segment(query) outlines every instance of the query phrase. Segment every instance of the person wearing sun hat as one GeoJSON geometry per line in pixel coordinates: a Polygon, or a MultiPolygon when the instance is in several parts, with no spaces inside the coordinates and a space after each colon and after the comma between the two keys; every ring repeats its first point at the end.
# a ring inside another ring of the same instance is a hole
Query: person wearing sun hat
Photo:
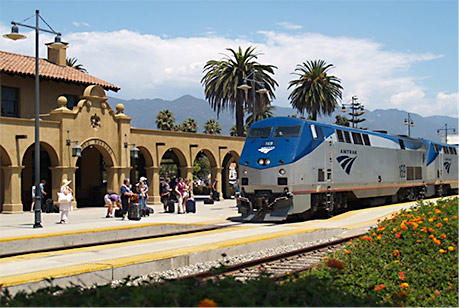
{"type": "Polygon", "coordinates": [[[70,180],[64,179],[61,188],[60,193],[58,193],[59,199],[59,209],[61,213],[61,218],[60,223],[63,224],[67,224],[68,222],[68,217],[69,213],[73,208],[72,204],[73,196],[72,194],[73,192],[69,185],[71,182],[70,180]]]}

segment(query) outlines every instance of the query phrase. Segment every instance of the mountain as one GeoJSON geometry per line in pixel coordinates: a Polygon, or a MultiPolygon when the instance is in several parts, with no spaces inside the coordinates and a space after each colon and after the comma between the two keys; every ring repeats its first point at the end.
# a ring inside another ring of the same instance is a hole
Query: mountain
{"type": "MultiPolygon", "coordinates": [[[[222,131],[224,135],[229,135],[229,130],[235,123],[234,115],[228,110],[221,112],[218,119],[215,112],[212,109],[207,101],[188,95],[186,95],[171,101],[157,98],[153,99],[138,99],[124,100],[111,97],[107,98],[109,102],[113,107],[120,102],[125,105],[125,113],[132,118],[131,126],[141,128],[156,129],[155,119],[157,114],[163,109],[167,109],[171,111],[176,119],[176,123],[180,124],[189,117],[195,119],[199,123],[199,128],[198,132],[203,132],[203,128],[206,121],[211,118],[215,118],[222,126],[222,131]]],[[[385,130],[392,134],[398,134],[407,135],[407,126],[403,124],[407,115],[406,111],[395,109],[377,109],[373,111],[366,110],[364,117],[367,120],[363,122],[358,126],[364,127],[370,130],[385,130]]],[[[420,137],[436,141],[440,141],[440,136],[436,134],[437,129],[443,129],[446,123],[450,128],[458,128],[458,118],[445,116],[435,116],[423,117],[417,114],[411,113],[411,117],[415,125],[411,130],[411,137],[420,137]]],[[[286,116],[296,114],[295,110],[291,108],[275,106],[274,114],[277,116],[286,116]]],[[[338,107],[337,112],[331,116],[319,117],[317,121],[325,123],[335,123],[335,115],[343,115],[338,107]]],[[[440,132],[444,136],[444,129],[440,132]]],[[[448,131],[449,135],[453,131],[448,131]]]]}

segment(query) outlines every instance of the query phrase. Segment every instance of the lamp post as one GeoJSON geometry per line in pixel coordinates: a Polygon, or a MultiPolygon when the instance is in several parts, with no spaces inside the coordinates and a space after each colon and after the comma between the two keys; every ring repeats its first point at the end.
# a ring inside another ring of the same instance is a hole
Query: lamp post
{"type": "Polygon", "coordinates": [[[256,112],[256,96],[255,92],[261,94],[265,94],[269,91],[264,87],[264,83],[256,80],[256,70],[252,69],[251,73],[243,80],[243,84],[237,87],[238,89],[246,91],[253,88],[255,90],[255,88],[256,84],[260,85],[260,88],[256,91],[252,91],[253,107],[253,122],[251,123],[255,123],[257,121],[256,112]],[[252,85],[252,86],[247,85],[247,81],[251,81],[252,85]],[[248,78],[253,75],[252,79],[248,78]]]}
{"type": "Polygon", "coordinates": [[[446,123],[445,122],[444,128],[440,128],[436,130],[437,135],[440,135],[440,131],[443,130],[444,130],[445,134],[445,143],[448,143],[448,130],[451,130],[454,135],[456,133],[456,129],[454,128],[448,128],[446,123]]]}
{"type": "Polygon", "coordinates": [[[355,96],[352,97],[352,101],[350,104],[344,103],[342,103],[342,111],[343,113],[347,112],[346,107],[350,107],[351,111],[350,115],[352,116],[352,121],[351,119],[352,124],[352,128],[357,128],[357,123],[365,120],[361,120],[357,122],[357,117],[362,115],[365,113],[364,106],[357,102],[358,98],[355,96]]]}
{"type": "Polygon", "coordinates": [[[39,183],[40,185],[40,149],[39,126],[39,31],[50,33],[56,35],[54,44],[49,44],[51,48],[59,49],[66,46],[61,41],[61,34],[53,30],[39,14],[39,10],[35,10],[35,26],[33,26],[13,21],[11,22],[12,26],[11,33],[3,35],[3,37],[14,40],[25,39],[26,35],[19,34],[18,25],[35,30],[35,149],[35,156],[34,154],[35,162],[35,183],[36,187],[34,217],[34,228],[42,228],[41,221],[41,201],[39,183]],[[40,18],[51,30],[39,28],[39,22],[40,18]]]}
{"type": "Polygon", "coordinates": [[[408,113],[408,117],[404,119],[404,125],[407,125],[408,129],[408,135],[410,138],[410,128],[415,126],[415,125],[412,119],[411,118],[410,113],[408,113]]]}

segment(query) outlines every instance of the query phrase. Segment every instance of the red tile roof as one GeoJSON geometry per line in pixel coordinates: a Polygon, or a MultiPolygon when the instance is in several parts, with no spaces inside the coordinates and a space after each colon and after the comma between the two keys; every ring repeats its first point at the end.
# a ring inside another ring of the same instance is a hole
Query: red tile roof
{"type": "MultiPolygon", "coordinates": [[[[120,88],[115,85],[78,70],[71,67],[57,65],[45,59],[39,58],[39,74],[41,78],[87,85],[100,85],[106,90],[111,90],[117,92],[120,88]]],[[[30,76],[35,76],[35,57],[26,56],[2,51],[0,51],[0,72],[30,76]]]]}

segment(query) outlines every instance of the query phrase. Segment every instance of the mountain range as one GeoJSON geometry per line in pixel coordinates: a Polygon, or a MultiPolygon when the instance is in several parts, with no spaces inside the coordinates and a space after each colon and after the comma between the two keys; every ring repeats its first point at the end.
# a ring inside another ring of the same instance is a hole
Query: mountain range
{"type": "MultiPolygon", "coordinates": [[[[157,98],[153,99],[134,99],[126,100],[110,97],[107,99],[113,108],[116,104],[121,103],[125,105],[125,113],[132,118],[131,125],[138,128],[156,129],[155,119],[157,114],[163,109],[167,109],[173,113],[177,124],[181,123],[189,117],[194,119],[199,123],[199,128],[198,132],[203,132],[203,128],[206,121],[211,118],[216,119],[222,125],[222,135],[229,135],[230,128],[235,124],[234,116],[228,109],[221,112],[218,118],[216,112],[214,112],[206,100],[197,98],[189,95],[185,95],[174,100],[165,100],[157,98]]],[[[407,135],[407,126],[403,123],[408,114],[406,111],[395,109],[377,109],[372,111],[367,110],[363,117],[367,120],[359,124],[359,127],[363,127],[371,130],[384,130],[391,134],[407,135]]],[[[446,123],[449,128],[458,128],[458,118],[446,116],[431,116],[425,117],[411,112],[410,116],[415,125],[411,130],[411,137],[420,137],[436,141],[440,141],[440,136],[436,134],[437,129],[444,128],[446,123]]],[[[274,116],[285,116],[297,114],[293,108],[275,106],[274,116]]],[[[323,116],[318,118],[318,122],[329,123],[334,123],[336,114],[344,115],[338,107],[337,110],[332,116],[323,116]]],[[[444,130],[440,133],[444,136],[444,130]]],[[[449,129],[448,134],[453,133],[449,129]]]]}

